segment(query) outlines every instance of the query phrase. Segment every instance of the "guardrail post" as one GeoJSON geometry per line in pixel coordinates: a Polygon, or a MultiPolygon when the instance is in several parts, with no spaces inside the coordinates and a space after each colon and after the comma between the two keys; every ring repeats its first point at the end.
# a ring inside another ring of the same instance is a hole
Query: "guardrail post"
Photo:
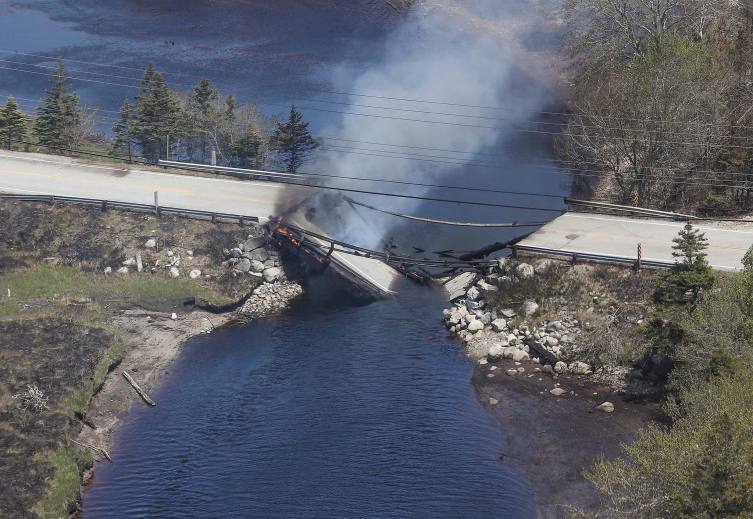
{"type": "Polygon", "coordinates": [[[212,213],[212,215],[211,219],[212,223],[216,223],[216,213],[212,213]]]}
{"type": "Polygon", "coordinates": [[[101,210],[103,212],[107,212],[108,208],[108,202],[105,200],[102,201],[101,210]]]}
{"type": "Polygon", "coordinates": [[[161,213],[158,202],[158,193],[156,190],[154,193],[154,197],[155,213],[158,218],[162,217],[161,216],[161,213]]]}
{"type": "Polygon", "coordinates": [[[577,253],[573,252],[572,255],[572,264],[576,264],[578,257],[577,253]]]}
{"type": "Polygon", "coordinates": [[[54,195],[50,195],[49,200],[49,205],[53,205],[55,200],[55,199],[54,195]]]}
{"type": "Polygon", "coordinates": [[[244,218],[241,214],[241,216],[239,216],[239,226],[242,227],[244,226],[244,218]]]}
{"type": "Polygon", "coordinates": [[[511,248],[511,255],[513,259],[517,259],[518,256],[517,251],[517,247],[513,245],[511,248]]]}

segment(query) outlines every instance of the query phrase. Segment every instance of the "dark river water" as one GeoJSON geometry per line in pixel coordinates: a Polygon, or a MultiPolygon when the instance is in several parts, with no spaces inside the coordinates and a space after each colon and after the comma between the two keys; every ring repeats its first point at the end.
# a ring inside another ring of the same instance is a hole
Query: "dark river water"
{"type": "Polygon", "coordinates": [[[469,380],[473,366],[437,324],[444,304],[435,292],[406,285],[399,299],[360,306],[345,303],[340,295],[326,299],[321,286],[287,315],[191,340],[153,395],[157,408],[135,405],[127,422],[117,431],[112,451],[115,464],[98,464],[92,486],[84,494],[84,518],[365,518],[527,518],[535,516],[530,486],[515,465],[498,460],[506,445],[496,422],[479,407],[469,380]]]}

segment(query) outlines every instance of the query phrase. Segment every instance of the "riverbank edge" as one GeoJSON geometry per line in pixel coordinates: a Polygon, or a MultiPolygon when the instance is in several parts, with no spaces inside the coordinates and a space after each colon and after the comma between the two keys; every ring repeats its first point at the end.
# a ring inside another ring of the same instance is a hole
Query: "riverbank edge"
{"type": "Polygon", "coordinates": [[[654,271],[635,272],[627,268],[589,263],[574,265],[542,256],[531,255],[517,259],[500,257],[499,266],[467,284],[467,290],[444,314],[444,326],[474,364],[471,380],[479,405],[496,420],[505,437],[506,449],[500,456],[501,463],[516,463],[531,484],[538,519],[562,519],[575,509],[588,513],[598,510],[599,497],[594,486],[583,475],[599,458],[614,459],[620,455],[622,445],[632,443],[647,424],[664,420],[662,408],[664,395],[661,386],[633,377],[636,373],[623,366],[593,366],[587,363],[588,337],[601,331],[600,323],[614,314],[613,309],[619,306],[625,328],[614,327],[624,341],[632,340],[651,309],[646,307],[646,298],[653,285],[654,271]],[[637,284],[641,288],[628,296],[620,287],[637,284]],[[548,336],[557,338],[550,348],[546,340],[548,336]],[[467,309],[457,324],[458,309],[467,309]],[[569,333],[575,338],[571,341],[564,339],[569,333]],[[601,285],[592,283],[593,279],[601,280],[601,285]]]}
{"type": "MultiPolygon", "coordinates": [[[[146,393],[160,386],[164,376],[192,338],[231,327],[244,325],[253,320],[265,318],[285,311],[291,302],[302,295],[302,289],[297,283],[287,282],[285,288],[292,286],[300,288],[292,291],[294,295],[279,302],[276,308],[263,315],[249,316],[242,309],[213,314],[199,308],[175,318],[171,314],[138,310],[128,310],[113,318],[113,326],[129,338],[136,345],[111,367],[98,391],[93,394],[89,402],[85,426],[75,440],[80,444],[91,445],[107,451],[113,461],[107,461],[102,452],[93,452],[93,462],[79,472],[81,483],[75,498],[75,511],[68,516],[72,519],[83,517],[83,493],[93,480],[97,463],[117,462],[117,453],[113,457],[109,452],[113,445],[115,434],[136,405],[148,405],[125,379],[123,373],[128,372],[146,393]]],[[[252,299],[253,294],[238,301],[236,306],[242,306],[252,299]]]]}

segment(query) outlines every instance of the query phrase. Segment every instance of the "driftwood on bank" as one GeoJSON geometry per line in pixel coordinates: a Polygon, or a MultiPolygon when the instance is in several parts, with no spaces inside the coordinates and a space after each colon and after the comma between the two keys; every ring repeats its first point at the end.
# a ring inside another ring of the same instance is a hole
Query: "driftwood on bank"
{"type": "Polygon", "coordinates": [[[110,462],[113,463],[113,461],[108,452],[103,448],[102,448],[87,444],[71,439],[71,441],[83,447],[88,448],[98,453],[110,462]]]}
{"type": "Polygon", "coordinates": [[[123,371],[123,376],[129,383],[137,392],[146,403],[152,406],[156,406],[156,404],[148,395],[132,378],[126,371],[123,371]]]}

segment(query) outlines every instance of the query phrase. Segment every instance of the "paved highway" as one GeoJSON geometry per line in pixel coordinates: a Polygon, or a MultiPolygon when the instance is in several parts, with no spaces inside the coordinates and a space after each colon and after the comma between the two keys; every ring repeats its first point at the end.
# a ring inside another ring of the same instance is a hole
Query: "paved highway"
{"type": "Polygon", "coordinates": [[[11,152],[2,150],[0,154],[0,191],[7,193],[71,196],[133,203],[154,204],[154,191],[158,191],[160,206],[255,216],[264,219],[271,215],[279,213],[303,200],[314,192],[313,188],[267,182],[191,176],[135,169],[125,165],[89,164],[64,157],[36,154],[11,152]]]}
{"type": "MultiPolygon", "coordinates": [[[[672,255],[673,240],[686,223],[672,221],[639,219],[601,215],[592,215],[568,213],[557,218],[521,242],[521,246],[536,247],[568,252],[597,254],[636,260],[638,243],[642,245],[643,260],[674,262],[672,255]]],[[[730,229],[701,225],[693,225],[704,232],[709,243],[707,259],[713,268],[720,270],[733,270],[742,268],[741,259],[753,242],[753,222],[730,229]]]]}

